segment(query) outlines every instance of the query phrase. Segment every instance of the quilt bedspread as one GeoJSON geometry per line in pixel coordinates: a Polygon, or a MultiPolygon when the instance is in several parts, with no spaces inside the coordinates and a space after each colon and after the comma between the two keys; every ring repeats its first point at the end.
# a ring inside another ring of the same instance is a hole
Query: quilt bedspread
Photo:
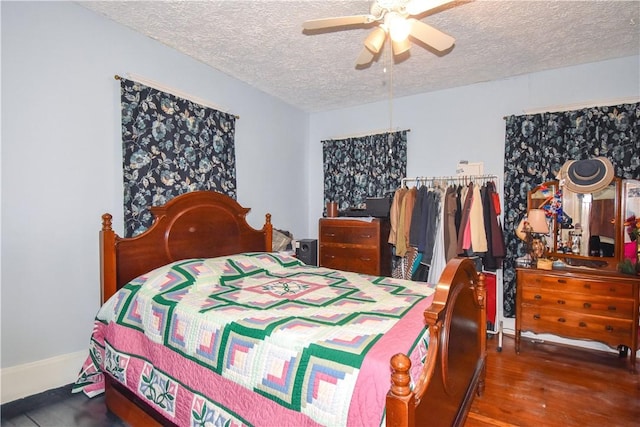
{"type": "Polygon", "coordinates": [[[275,253],[247,253],[227,257],[183,260],[157,269],[130,282],[104,304],[97,314],[88,357],[73,388],[92,396],[104,391],[104,373],[108,374],[154,407],[170,421],[179,425],[380,425],[384,415],[385,396],[389,388],[389,360],[394,353],[403,352],[411,356],[414,374],[422,367],[428,344],[428,334],[424,326],[423,313],[433,299],[434,285],[307,266],[291,256],[275,253]]]}

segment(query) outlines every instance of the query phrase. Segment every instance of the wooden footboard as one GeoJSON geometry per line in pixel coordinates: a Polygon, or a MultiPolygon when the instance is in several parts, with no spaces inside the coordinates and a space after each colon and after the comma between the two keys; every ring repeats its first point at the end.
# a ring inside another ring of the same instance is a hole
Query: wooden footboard
{"type": "Polygon", "coordinates": [[[415,380],[415,386],[411,391],[409,371],[411,366],[409,358],[403,354],[396,354],[391,361],[391,387],[387,397],[387,426],[463,426],[475,393],[482,394],[484,387],[486,352],[486,315],[484,274],[477,275],[473,261],[465,259],[457,259],[449,262],[438,283],[433,304],[425,311],[425,323],[429,326],[430,336],[428,354],[421,377],[415,380]]]}

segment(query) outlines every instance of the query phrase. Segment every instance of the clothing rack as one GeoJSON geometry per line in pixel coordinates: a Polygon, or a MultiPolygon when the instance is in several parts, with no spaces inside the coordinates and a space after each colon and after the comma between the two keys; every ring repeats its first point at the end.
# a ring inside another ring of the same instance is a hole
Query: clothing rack
{"type": "Polygon", "coordinates": [[[450,176],[428,177],[406,177],[401,179],[401,186],[404,187],[410,182],[415,182],[416,185],[420,184],[425,185],[431,185],[439,183],[456,184],[464,184],[480,182],[482,184],[491,181],[495,181],[496,188],[499,188],[498,181],[499,179],[497,175],[493,174],[484,174],[482,175],[460,175],[450,176]]]}

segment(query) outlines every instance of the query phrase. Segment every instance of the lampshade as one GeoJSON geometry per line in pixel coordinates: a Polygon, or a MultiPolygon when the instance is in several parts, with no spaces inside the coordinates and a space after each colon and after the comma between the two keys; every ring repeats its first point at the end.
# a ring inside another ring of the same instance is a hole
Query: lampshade
{"type": "Polygon", "coordinates": [[[365,47],[370,51],[375,54],[379,52],[385,40],[386,36],[386,32],[380,27],[376,27],[367,37],[364,42],[365,47]]]}
{"type": "Polygon", "coordinates": [[[394,55],[398,55],[402,54],[406,52],[410,49],[411,44],[409,40],[405,39],[404,41],[396,41],[392,40],[392,46],[394,55]]]}
{"type": "Polygon", "coordinates": [[[549,234],[549,226],[546,220],[546,214],[544,210],[540,209],[531,209],[528,213],[528,223],[531,228],[531,232],[535,233],[544,234],[549,234]]]}

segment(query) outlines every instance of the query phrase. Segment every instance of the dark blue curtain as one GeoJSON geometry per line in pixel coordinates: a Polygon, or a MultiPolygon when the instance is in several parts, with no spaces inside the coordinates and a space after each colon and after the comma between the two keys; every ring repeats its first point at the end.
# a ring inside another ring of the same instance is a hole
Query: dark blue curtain
{"type": "Polygon", "coordinates": [[[507,256],[503,264],[504,282],[504,312],[506,317],[513,317],[515,313],[515,259],[524,254],[518,252],[520,246],[514,232],[517,224],[527,211],[527,192],[542,182],[556,179],[556,175],[563,164],[569,160],[581,160],[600,156],[607,157],[615,167],[615,175],[621,178],[640,179],[640,103],[613,106],[597,107],[565,112],[545,113],[534,115],[512,116],[506,117],[506,131],[504,173],[504,219],[505,239],[507,256]]]}
{"type": "Polygon", "coordinates": [[[147,207],[162,205],[177,195],[196,190],[213,190],[236,198],[236,175],[234,139],[236,118],[232,115],[175,96],[130,80],[121,78],[122,139],[123,147],[125,237],[132,237],[144,231],[152,224],[152,216],[147,207]]]}
{"type": "Polygon", "coordinates": [[[323,147],[324,182],[324,207],[328,201],[337,201],[339,210],[363,207],[367,197],[381,197],[388,193],[395,191],[401,184],[402,178],[406,176],[407,153],[407,130],[395,132],[384,133],[360,137],[322,141],[323,147]]]}

